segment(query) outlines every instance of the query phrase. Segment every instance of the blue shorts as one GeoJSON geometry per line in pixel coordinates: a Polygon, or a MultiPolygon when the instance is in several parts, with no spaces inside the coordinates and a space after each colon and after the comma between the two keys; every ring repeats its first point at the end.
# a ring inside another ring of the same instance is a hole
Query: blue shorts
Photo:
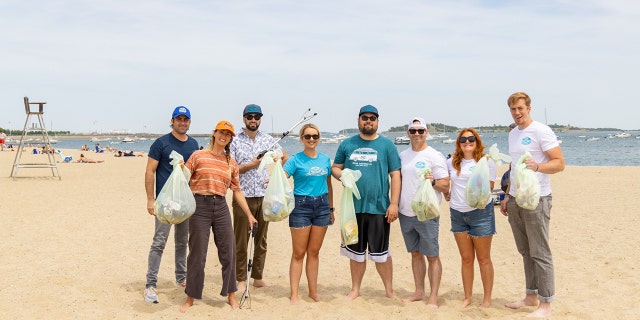
{"type": "Polygon", "coordinates": [[[454,209],[450,209],[451,225],[451,231],[455,233],[466,232],[473,237],[479,237],[490,236],[496,233],[494,206],[492,201],[483,209],[477,209],[467,212],[461,212],[454,209]]]}
{"type": "Polygon", "coordinates": [[[318,226],[322,227],[329,226],[331,223],[329,202],[327,193],[317,197],[309,196],[304,196],[294,195],[295,201],[295,206],[289,217],[289,228],[302,228],[312,226],[318,226]]]}
{"type": "Polygon", "coordinates": [[[384,214],[355,213],[358,227],[358,243],[346,246],[341,243],[341,255],[345,256],[352,260],[359,262],[365,262],[365,256],[368,249],[369,254],[369,259],[377,263],[385,263],[390,256],[389,247],[389,242],[390,226],[384,214]]]}
{"type": "Polygon", "coordinates": [[[440,217],[424,221],[418,221],[417,216],[410,217],[399,213],[400,227],[408,253],[418,251],[422,254],[428,257],[435,257],[439,255],[439,245],[438,241],[439,229],[439,221],[440,217]]]}

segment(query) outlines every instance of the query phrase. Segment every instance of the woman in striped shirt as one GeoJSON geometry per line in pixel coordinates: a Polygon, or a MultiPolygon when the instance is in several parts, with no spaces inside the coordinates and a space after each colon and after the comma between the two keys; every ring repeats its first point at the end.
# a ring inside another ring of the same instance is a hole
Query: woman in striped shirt
{"type": "Polygon", "coordinates": [[[232,190],[233,196],[247,216],[249,221],[249,226],[253,226],[257,221],[250,211],[239,183],[239,170],[236,161],[230,157],[229,145],[235,135],[233,125],[227,121],[220,121],[216,126],[211,137],[210,145],[205,149],[194,152],[185,165],[191,172],[190,187],[196,199],[196,211],[189,219],[189,254],[187,260],[187,280],[185,292],[188,298],[179,311],[184,312],[192,306],[195,299],[201,299],[204,285],[205,265],[210,233],[210,228],[214,235],[214,240],[218,250],[218,256],[222,269],[222,286],[220,294],[228,297],[228,301],[232,308],[238,308],[238,303],[234,294],[237,290],[236,279],[236,259],[235,238],[230,213],[225,196],[228,189],[232,190]]]}

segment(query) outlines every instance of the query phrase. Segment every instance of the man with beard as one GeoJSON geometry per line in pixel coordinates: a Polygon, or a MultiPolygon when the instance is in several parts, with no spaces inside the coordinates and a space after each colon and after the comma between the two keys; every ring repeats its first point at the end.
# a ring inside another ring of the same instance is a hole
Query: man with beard
{"type": "MultiPolygon", "coordinates": [[[[265,169],[259,172],[257,169],[261,161],[257,156],[263,151],[274,145],[275,139],[271,136],[259,130],[260,125],[263,114],[259,105],[249,104],[244,108],[243,115],[244,128],[233,140],[230,145],[231,157],[235,159],[239,166],[240,178],[240,185],[252,214],[258,221],[258,226],[254,240],[254,248],[253,265],[250,276],[254,279],[253,284],[256,288],[266,286],[263,276],[263,272],[267,250],[267,240],[268,222],[263,219],[262,204],[269,176],[265,169]]],[[[233,209],[233,223],[235,236],[237,257],[236,266],[236,279],[238,283],[238,291],[243,292],[246,288],[248,276],[247,271],[247,250],[250,237],[249,232],[250,228],[247,216],[234,198],[232,205],[233,209]]],[[[273,148],[281,151],[283,155],[282,163],[286,162],[288,155],[277,143],[273,148]]]]}
{"type": "MultiPolygon", "coordinates": [[[[198,149],[198,144],[195,139],[187,135],[191,121],[190,111],[185,106],[179,106],[174,109],[171,120],[171,132],[156,139],[151,146],[148,155],[148,161],[145,173],[145,187],[147,199],[147,213],[155,218],[155,231],[148,258],[148,268],[146,286],[143,296],[146,302],[155,303],[159,302],[156,289],[157,277],[162,256],[172,226],[161,222],[155,217],[154,208],[155,200],[171,174],[173,170],[170,155],[173,150],[181,154],[185,163],[194,151],[198,149]]],[[[182,288],[186,287],[186,263],[188,239],[188,231],[189,219],[175,226],[175,265],[176,285],[182,288]]]]}
{"type": "Polygon", "coordinates": [[[392,282],[393,269],[391,256],[389,252],[389,243],[390,223],[397,219],[401,185],[401,163],[397,149],[391,140],[377,134],[379,113],[376,107],[367,104],[360,109],[358,119],[358,126],[360,133],[342,141],[338,147],[332,168],[332,175],[337,179],[341,178],[343,169],[359,170],[363,174],[356,184],[362,198],[353,198],[358,228],[358,243],[346,246],[341,245],[341,255],[349,257],[352,286],[347,298],[353,300],[359,296],[362,281],[366,268],[366,252],[368,251],[370,260],[374,261],[385,288],[386,297],[394,298],[392,282]]]}

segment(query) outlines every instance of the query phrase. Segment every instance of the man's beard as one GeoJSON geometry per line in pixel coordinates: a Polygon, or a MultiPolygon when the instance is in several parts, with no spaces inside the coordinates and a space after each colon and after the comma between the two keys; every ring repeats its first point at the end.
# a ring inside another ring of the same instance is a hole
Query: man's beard
{"type": "Polygon", "coordinates": [[[247,125],[246,128],[248,130],[254,132],[258,130],[259,126],[260,125],[251,126],[253,125],[247,125]]]}
{"type": "Polygon", "coordinates": [[[369,128],[364,127],[360,129],[360,132],[364,135],[368,136],[372,136],[375,135],[377,130],[374,128],[373,127],[369,128]]]}

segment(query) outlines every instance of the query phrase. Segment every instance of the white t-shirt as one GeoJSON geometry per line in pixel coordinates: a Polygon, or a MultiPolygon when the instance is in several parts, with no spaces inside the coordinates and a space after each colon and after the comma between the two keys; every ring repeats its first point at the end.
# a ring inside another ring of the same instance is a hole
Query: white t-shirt
{"type": "MultiPolygon", "coordinates": [[[[410,205],[420,182],[418,172],[426,168],[430,168],[434,179],[440,179],[449,177],[446,167],[446,160],[442,153],[429,146],[425,149],[420,151],[414,151],[410,148],[400,153],[401,165],[402,184],[399,207],[399,212],[403,215],[412,217],[416,215],[410,205]]],[[[439,203],[442,197],[441,193],[436,191],[439,203]]]]}
{"type": "MultiPolygon", "coordinates": [[[[460,212],[468,212],[478,209],[467,205],[465,192],[467,183],[477,163],[474,159],[462,159],[460,166],[460,175],[458,175],[457,171],[452,164],[452,158],[447,160],[447,165],[449,173],[451,186],[450,191],[450,208],[451,208],[460,212]]],[[[492,182],[496,180],[496,166],[493,160],[488,159],[487,163],[489,168],[489,176],[492,182]]],[[[491,202],[492,198],[489,198],[487,204],[491,202]]]]}
{"type": "MultiPolygon", "coordinates": [[[[531,154],[533,159],[538,163],[545,163],[550,160],[544,152],[559,146],[557,138],[554,132],[547,125],[534,121],[526,128],[521,130],[517,127],[512,130],[509,134],[509,154],[512,159],[512,168],[527,150],[531,154]]],[[[538,172],[536,172],[541,188],[541,196],[551,195],[550,175],[538,172]]],[[[510,195],[514,195],[515,189],[510,187],[510,195]]],[[[513,179],[513,171],[509,178],[513,179]]],[[[512,187],[513,185],[513,180],[510,180],[512,187]]]]}

